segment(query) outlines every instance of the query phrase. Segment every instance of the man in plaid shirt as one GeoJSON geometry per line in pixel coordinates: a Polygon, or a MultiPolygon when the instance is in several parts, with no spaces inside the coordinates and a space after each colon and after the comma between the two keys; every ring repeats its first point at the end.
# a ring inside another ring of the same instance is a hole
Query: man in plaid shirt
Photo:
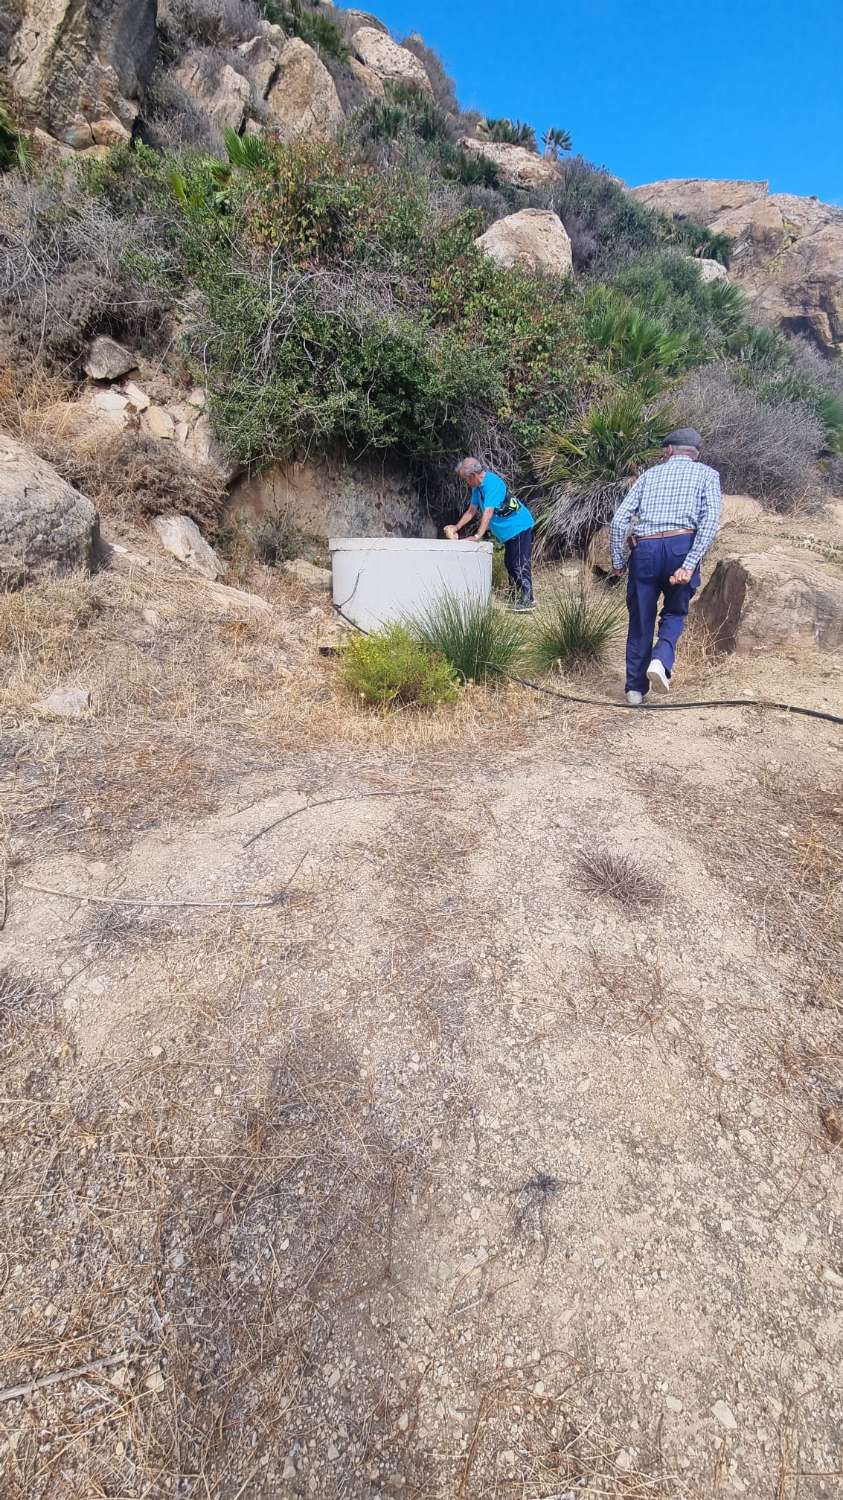
{"type": "Polygon", "coordinates": [[[693,428],[680,428],[669,434],[664,443],[667,459],[641,474],[614,515],[609,535],[614,574],[621,575],[626,565],[625,546],[630,546],[627,598],[629,625],[626,652],[626,699],[632,705],[641,705],[650,686],[665,693],[669,690],[677,643],[682,633],[692,597],[700,583],[700,563],[716,537],[720,521],[721,488],[718,471],[699,462],[702,439],[693,428]],[[653,639],[660,597],[664,596],[655,647],[653,639]]]}

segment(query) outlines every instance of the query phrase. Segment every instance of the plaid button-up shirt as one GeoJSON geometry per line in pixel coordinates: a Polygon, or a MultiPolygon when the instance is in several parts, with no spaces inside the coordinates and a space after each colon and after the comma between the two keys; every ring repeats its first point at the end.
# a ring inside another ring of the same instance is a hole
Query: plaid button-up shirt
{"type": "Polygon", "coordinates": [[[629,534],[643,538],[670,531],[692,530],[696,533],[682,567],[694,571],[714,541],[719,528],[721,496],[720,477],[716,470],[687,456],[675,455],[644,472],[634,484],[614,515],[610,532],[610,544],[613,566],[619,570],[625,566],[625,542],[629,534]]]}

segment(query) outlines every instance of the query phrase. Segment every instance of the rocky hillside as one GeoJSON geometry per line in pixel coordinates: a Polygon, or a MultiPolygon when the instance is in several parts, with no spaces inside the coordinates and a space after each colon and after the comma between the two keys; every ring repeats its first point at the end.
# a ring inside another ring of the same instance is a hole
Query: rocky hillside
{"type": "Polygon", "coordinates": [[[767,182],[691,180],[661,181],[632,189],[632,197],[649,207],[702,223],[714,233],[725,235],[731,241],[730,274],[749,291],[755,311],[764,321],[796,334],[805,334],[830,352],[843,348],[843,210],[820,202],[817,198],[769,192],[767,182]]]}
{"type": "Polygon", "coordinates": [[[534,499],[560,546],[581,546],[678,418],[700,425],[727,486],[784,509],[839,488],[843,431],[839,257],[842,216],[812,201],[765,195],[764,184],[669,183],[631,190],[572,151],[566,131],[548,121],[540,144],[531,125],[463,113],[441,62],[417,34],[397,41],[377,17],[317,0],[82,0],[72,7],[18,0],[0,32],[4,105],[0,134],[0,349],[5,357],[4,425],[102,506],[114,505],[115,473],[122,474],[120,513],[153,515],[187,492],[182,508],[211,533],[284,521],[316,535],[332,529],[421,531],[439,523],[453,504],[453,453],[478,449],[534,499]]]}

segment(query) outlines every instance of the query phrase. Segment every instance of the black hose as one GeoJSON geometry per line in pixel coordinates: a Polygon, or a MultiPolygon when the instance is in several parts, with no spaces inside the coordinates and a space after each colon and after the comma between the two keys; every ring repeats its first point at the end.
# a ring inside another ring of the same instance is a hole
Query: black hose
{"type": "MultiPolygon", "coordinates": [[[[843,725],[843,717],[821,711],[768,700],[740,699],[736,700],[701,700],[647,704],[648,709],[657,711],[708,708],[736,707],[773,709],[843,725]]],[[[539,693],[579,704],[638,712],[643,705],[635,705],[609,700],[598,700],[576,696],[548,688],[511,673],[502,673],[510,680],[539,693]]]]}
{"type": "MultiPolygon", "coordinates": [[[[740,699],[736,700],[701,700],[646,704],[649,711],[672,711],[688,709],[727,708],[752,708],[772,709],[833,723],[843,725],[843,717],[826,712],[768,700],[740,699]]],[[[577,696],[546,687],[512,673],[502,672],[503,677],[540,694],[583,705],[636,712],[640,712],[642,705],[634,705],[611,700],[599,700],[577,696]]],[[[353,628],[363,635],[370,634],[344,614],[342,607],[334,604],[332,609],[353,628]]]]}

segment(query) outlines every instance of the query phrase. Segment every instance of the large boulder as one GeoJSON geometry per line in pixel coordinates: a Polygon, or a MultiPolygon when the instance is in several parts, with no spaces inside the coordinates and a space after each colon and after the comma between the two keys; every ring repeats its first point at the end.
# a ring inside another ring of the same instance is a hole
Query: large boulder
{"type": "Polygon", "coordinates": [[[653,210],[692,219],[707,226],[721,214],[730,210],[739,209],[764,197],[768,191],[767,181],[692,179],[669,179],[630,188],[630,196],[653,210]]]}
{"type": "Polygon", "coordinates": [[[275,77],[279,66],[281,53],[287,42],[283,39],[279,47],[272,35],[261,34],[237,47],[237,52],[248,72],[250,78],[261,97],[265,97],[275,77]]]}
{"type": "Polygon", "coordinates": [[[476,239],[475,244],[500,265],[506,267],[518,265],[534,270],[541,270],[563,276],[572,272],[572,251],[570,239],[559,217],[553,212],[535,209],[524,209],[495,222],[487,231],[476,239]]]}
{"type": "Polygon", "coordinates": [[[798,559],[782,551],[759,554],[740,554],[721,559],[699,597],[697,609],[710,633],[716,650],[726,652],[767,651],[789,646],[807,646],[834,653],[843,647],[843,579],[810,561],[798,559]]]}
{"type": "Polygon", "coordinates": [[[80,569],[91,570],[96,562],[99,545],[99,517],[93,503],[61,478],[56,470],[23,445],[8,436],[0,438],[0,589],[18,588],[30,582],[80,569]]]}
{"type": "Polygon", "coordinates": [[[252,95],[250,81],[228,63],[219,65],[204,54],[191,53],[182,62],[175,73],[175,80],[200,109],[205,112],[220,131],[229,126],[237,132],[241,129],[252,95]]]}
{"type": "Polygon", "coordinates": [[[665,181],[631,189],[631,195],[638,201],[660,211],[695,219],[717,233],[727,234],[733,243],[729,277],[740,282],[756,309],[766,321],[789,332],[807,335],[828,351],[843,349],[843,210],[814,198],[786,194],[769,194],[766,182],[726,182],[695,179],[665,181]]]}
{"type": "Polygon", "coordinates": [[[464,149],[473,153],[483,155],[497,167],[502,177],[514,186],[527,190],[551,188],[559,184],[560,174],[557,164],[549,158],[540,156],[521,146],[477,140],[472,137],[464,137],[461,143],[464,149]]]}
{"type": "Polygon", "coordinates": [[[344,114],[332,76],[313,49],[299,38],[290,38],[280,55],[278,68],[274,81],[266,97],[267,125],[281,140],[288,142],[303,136],[335,139],[343,123],[344,114]]]}
{"type": "Polygon", "coordinates": [[[139,111],[145,85],[156,62],[156,0],[24,0],[22,19],[10,46],[5,74],[13,94],[22,101],[32,119],[50,135],[76,150],[128,141],[139,111]]]}
{"type": "Polygon", "coordinates": [[[371,26],[364,26],[354,32],[352,45],[357,58],[384,81],[403,81],[412,83],[431,93],[432,87],[425,68],[413,53],[394,42],[387,34],[371,26]]]}
{"type": "Polygon", "coordinates": [[[340,20],[344,23],[347,35],[352,38],[363,28],[376,30],[388,36],[388,27],[380,20],[369,13],[355,9],[339,11],[340,20]]]}

